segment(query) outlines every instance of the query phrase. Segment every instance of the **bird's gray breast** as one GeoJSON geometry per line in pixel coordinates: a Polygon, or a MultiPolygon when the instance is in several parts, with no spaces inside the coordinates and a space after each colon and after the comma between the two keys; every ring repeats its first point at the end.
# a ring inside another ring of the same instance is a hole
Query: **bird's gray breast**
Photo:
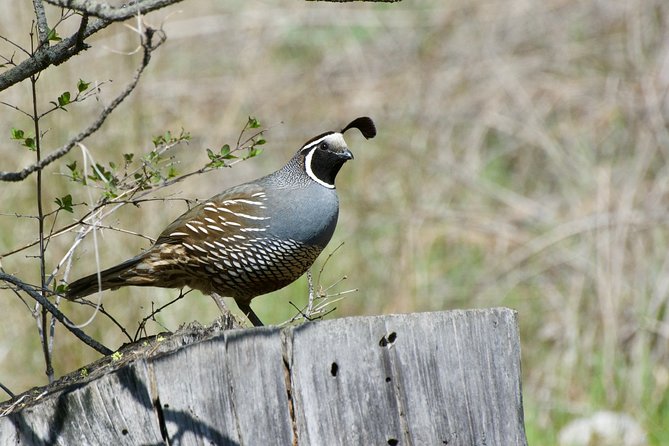
{"type": "Polygon", "coordinates": [[[339,205],[336,189],[328,189],[314,182],[310,182],[295,188],[286,188],[275,190],[267,189],[267,207],[269,219],[269,235],[282,239],[291,239],[309,245],[314,245],[324,247],[330,240],[337,224],[339,205]]]}

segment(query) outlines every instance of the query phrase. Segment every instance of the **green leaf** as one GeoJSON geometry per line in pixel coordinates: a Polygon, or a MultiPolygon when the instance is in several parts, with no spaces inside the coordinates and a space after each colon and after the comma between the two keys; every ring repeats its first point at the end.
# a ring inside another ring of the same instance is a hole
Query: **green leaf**
{"type": "Polygon", "coordinates": [[[71,176],[71,180],[77,182],[81,182],[82,184],[86,184],[85,178],[83,178],[82,172],[77,169],[77,164],[76,160],[69,164],[66,164],[66,167],[70,170],[71,176]]]}
{"type": "Polygon", "coordinates": [[[262,145],[266,143],[266,140],[263,138],[259,138],[258,140],[254,142],[254,146],[257,145],[262,145]]]}
{"type": "Polygon", "coordinates": [[[246,159],[252,158],[259,155],[263,152],[263,150],[254,146],[252,146],[251,148],[250,146],[246,159]]]}
{"type": "Polygon", "coordinates": [[[260,127],[260,122],[257,118],[250,116],[249,116],[247,124],[248,128],[254,129],[260,127]]]}
{"type": "Polygon", "coordinates": [[[160,162],[162,158],[157,150],[153,150],[152,151],[145,155],[144,160],[149,163],[155,163],[160,162]]]}
{"type": "Polygon", "coordinates": [[[124,160],[126,164],[130,164],[133,160],[134,156],[134,153],[125,153],[127,154],[123,154],[124,160]]]}
{"type": "Polygon", "coordinates": [[[223,159],[233,159],[237,158],[236,156],[231,154],[231,150],[230,145],[226,144],[221,147],[220,152],[218,156],[219,157],[223,159]]]}
{"type": "Polygon", "coordinates": [[[186,142],[190,141],[191,137],[190,133],[185,131],[184,130],[182,127],[179,137],[179,141],[186,141],[186,142]]]}
{"type": "Polygon", "coordinates": [[[20,141],[21,145],[26,146],[29,150],[34,151],[36,150],[36,141],[34,137],[26,136],[26,134],[23,130],[15,128],[11,128],[11,134],[10,138],[14,140],[20,141]]]}
{"type": "Polygon", "coordinates": [[[55,198],[55,203],[60,207],[58,208],[68,212],[73,213],[73,207],[72,196],[69,194],[59,198],[55,198]]]}
{"type": "Polygon", "coordinates": [[[47,40],[50,41],[58,41],[62,40],[60,36],[58,34],[55,28],[53,29],[49,29],[47,36],[47,40]]]}
{"type": "Polygon", "coordinates": [[[81,79],[80,78],[77,84],[77,88],[80,93],[85,91],[89,88],[91,83],[90,82],[86,82],[81,79]]]}
{"type": "Polygon", "coordinates": [[[58,98],[58,106],[62,108],[66,105],[70,104],[71,99],[71,95],[69,91],[64,91],[58,98]]]}
{"type": "Polygon", "coordinates": [[[207,148],[206,151],[209,158],[209,159],[213,161],[217,159],[217,155],[213,153],[213,151],[211,149],[207,148]]]}
{"type": "Polygon", "coordinates": [[[15,128],[12,128],[11,131],[11,139],[18,140],[23,140],[24,138],[25,133],[23,130],[15,128]]]}
{"type": "Polygon", "coordinates": [[[23,142],[23,145],[29,149],[29,150],[34,151],[36,150],[36,142],[34,138],[30,137],[26,138],[25,138],[23,142]]]}
{"type": "Polygon", "coordinates": [[[55,289],[55,292],[58,294],[63,294],[67,291],[68,287],[68,285],[64,283],[60,283],[62,284],[57,285],[55,289]]]}

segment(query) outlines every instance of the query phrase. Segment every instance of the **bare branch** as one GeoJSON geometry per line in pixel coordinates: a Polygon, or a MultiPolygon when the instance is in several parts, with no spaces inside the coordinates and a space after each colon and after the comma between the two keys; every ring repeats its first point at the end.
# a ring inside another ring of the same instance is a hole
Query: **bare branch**
{"type": "Polygon", "coordinates": [[[0,171],[0,181],[21,181],[31,174],[42,169],[49,164],[65,155],[78,143],[82,141],[99,129],[109,115],[134,89],[138,83],[143,72],[150,60],[152,51],[156,49],[164,40],[162,36],[158,43],[153,45],[151,40],[156,31],[148,27],[145,31],[145,38],[142,43],[144,50],[144,55],[141,64],[137,70],[132,80],[120,94],[106,107],[103,110],[96,120],[86,129],[63,146],[45,157],[40,161],[27,167],[20,171],[16,172],[4,172],[0,171]]]}
{"type": "Polygon", "coordinates": [[[111,5],[107,2],[101,2],[89,0],[44,0],[48,3],[65,8],[72,9],[81,13],[100,18],[111,22],[122,21],[130,18],[139,14],[143,15],[152,11],[157,10],[182,1],[183,0],[140,0],[117,7],[111,5]]]}
{"type": "Polygon", "coordinates": [[[0,272],[0,280],[10,283],[25,292],[34,299],[48,311],[70,331],[77,337],[92,348],[104,355],[108,355],[114,352],[91,338],[78,328],[76,328],[72,322],[35,288],[27,284],[16,277],[2,272],[0,272]]]}
{"type": "MultiPolygon", "coordinates": [[[[138,14],[144,14],[179,2],[183,0],[140,0],[121,6],[112,6],[108,2],[88,0],[44,0],[48,3],[57,6],[74,10],[78,12],[110,21],[122,21],[132,17],[138,14]]],[[[363,1],[382,2],[395,2],[400,0],[365,0],[363,1]]],[[[329,1],[342,2],[359,1],[361,0],[326,0],[329,1]]]]}
{"type": "Polygon", "coordinates": [[[152,309],[151,313],[144,317],[137,328],[133,342],[136,342],[140,337],[143,332],[146,336],[146,325],[149,320],[156,322],[155,315],[162,311],[164,309],[178,301],[182,299],[193,290],[189,290],[185,292],[181,289],[178,296],[167,303],[161,306],[156,309],[152,309]]]}
{"type": "Polygon", "coordinates": [[[33,5],[37,21],[37,30],[39,41],[39,46],[48,46],[49,44],[48,37],[49,29],[43,3],[42,0],[33,0],[33,5]]]}
{"type": "Polygon", "coordinates": [[[102,303],[93,302],[89,300],[85,299],[80,299],[72,302],[84,305],[89,306],[94,308],[102,314],[109,318],[112,323],[119,328],[119,329],[127,338],[129,342],[133,342],[133,338],[123,326],[123,325],[114,318],[110,313],[106,311],[102,303]]]}
{"type": "Polygon", "coordinates": [[[88,45],[83,42],[84,39],[106,27],[113,22],[102,20],[97,20],[93,23],[89,24],[86,16],[84,16],[79,30],[75,33],[52,46],[45,47],[40,47],[34,55],[8,70],[0,74],[0,91],[5,89],[34,75],[52,65],[58,65],[66,61],[71,57],[84,50],[88,49],[88,45]]]}

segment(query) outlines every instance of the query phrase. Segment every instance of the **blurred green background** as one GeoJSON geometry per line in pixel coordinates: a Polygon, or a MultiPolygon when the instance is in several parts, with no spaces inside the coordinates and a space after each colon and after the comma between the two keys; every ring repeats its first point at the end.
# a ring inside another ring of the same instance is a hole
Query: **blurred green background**
{"type": "MultiPolygon", "coordinates": [[[[156,193],[158,197],[207,198],[223,189],[277,169],[309,138],[365,114],[374,117],[380,134],[369,142],[352,132],[348,143],[356,157],[338,176],[341,211],[338,229],[325,254],[344,242],[326,267],[320,282],[325,288],[345,276],[329,293],[358,289],[345,298],[330,317],[502,306],[518,310],[522,340],[525,416],[530,444],[555,444],[558,430],[570,420],[600,410],[626,411],[645,427],[651,445],[669,444],[669,212],[669,100],[669,4],[663,0],[597,1],[558,0],[454,1],[429,0],[394,4],[333,4],[296,1],[189,0],[145,17],[147,23],[164,29],[168,40],[156,53],[136,91],[85,144],[98,163],[119,162],[122,153],[150,151],[152,136],[183,128],[192,134],[191,142],[171,152],[183,173],[207,163],[205,149],[234,143],[249,114],[258,117],[269,129],[264,153],[259,158],[193,178],[156,193]]],[[[37,87],[42,110],[64,90],[74,90],[78,79],[104,83],[100,97],[48,116],[43,123],[47,153],[81,131],[131,78],[140,57],[136,21],[113,25],[90,40],[92,48],[64,64],[42,73],[37,87]]],[[[0,288],[0,381],[16,392],[46,382],[35,322],[27,308],[10,290],[0,288]]],[[[0,183],[0,255],[36,239],[35,183],[34,175],[22,183],[0,183]]],[[[186,208],[182,201],[127,206],[103,223],[154,237],[186,208]]],[[[130,288],[104,294],[104,307],[132,332],[151,306],[167,302],[177,291],[130,288]]],[[[194,293],[161,313],[149,327],[152,334],[196,319],[207,324],[218,315],[212,300],[194,293]]],[[[17,170],[32,162],[35,155],[9,139],[11,127],[30,128],[29,120],[9,108],[0,107],[0,170],[17,170]]],[[[304,277],[288,288],[254,300],[254,308],[265,323],[279,324],[296,313],[288,301],[303,306],[307,295],[304,277]]],[[[47,209],[54,209],[53,199],[71,193],[76,204],[89,201],[89,191],[65,178],[65,164],[83,158],[78,148],[45,170],[47,209]]],[[[149,246],[146,239],[105,229],[96,237],[102,266],[111,266],[149,246]]],[[[31,2],[1,1],[0,34],[27,46],[32,15],[31,2]]],[[[59,326],[55,342],[56,373],[67,373],[98,357],[59,326]]],[[[33,249],[0,259],[5,271],[37,284],[39,267],[33,249]]],[[[84,331],[114,349],[126,340],[107,318],[98,316],[84,331]]],[[[69,279],[95,271],[95,244],[90,236],[77,251],[69,279]]],[[[76,237],[71,232],[49,243],[46,269],[51,272],[76,237]]],[[[28,81],[0,93],[0,100],[30,109],[28,81]]],[[[93,311],[66,302],[61,308],[83,324],[93,311]]],[[[56,226],[71,223],[86,210],[78,205],[74,215],[60,215],[56,226]]],[[[0,41],[0,54],[9,57],[16,49],[0,41]]],[[[77,20],[63,24],[61,36],[73,31],[77,20]]],[[[49,6],[52,21],[59,12],[49,6]]]]}

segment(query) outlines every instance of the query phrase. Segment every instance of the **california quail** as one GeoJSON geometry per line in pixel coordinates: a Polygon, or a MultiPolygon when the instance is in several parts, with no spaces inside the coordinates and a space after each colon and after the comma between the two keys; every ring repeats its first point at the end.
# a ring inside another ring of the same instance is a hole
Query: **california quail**
{"type": "Polygon", "coordinates": [[[77,299],[101,290],[130,286],[152,286],[168,288],[189,287],[210,295],[219,303],[222,296],[232,297],[254,325],[263,325],[249,305],[254,297],[285,287],[304,274],[331,239],[337,222],[339,206],[334,180],[342,165],[353,157],[343,138],[343,133],[355,127],[368,139],[376,135],[375,125],[369,117],[359,117],[338,132],[326,132],[307,141],[282,168],[262,178],[230,188],[186,212],[164,230],[150,249],[99,274],[93,274],[75,281],[68,286],[68,299],[77,299]]]}

